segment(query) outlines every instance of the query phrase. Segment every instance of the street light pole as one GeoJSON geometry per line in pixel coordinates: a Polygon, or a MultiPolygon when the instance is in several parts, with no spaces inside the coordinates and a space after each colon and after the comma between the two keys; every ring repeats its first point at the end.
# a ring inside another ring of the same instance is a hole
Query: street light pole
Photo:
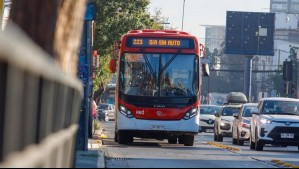
{"type": "Polygon", "coordinates": [[[185,0],[183,0],[183,8],[182,21],[182,26],[181,30],[183,31],[184,25],[184,18],[185,4],[185,0]]]}

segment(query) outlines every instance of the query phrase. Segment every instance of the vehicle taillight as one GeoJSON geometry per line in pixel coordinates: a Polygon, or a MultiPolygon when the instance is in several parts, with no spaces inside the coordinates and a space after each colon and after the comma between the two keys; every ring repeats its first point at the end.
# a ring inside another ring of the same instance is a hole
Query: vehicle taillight
{"type": "Polygon", "coordinates": [[[250,128],[250,124],[242,122],[241,125],[242,127],[246,128],[250,128]]]}

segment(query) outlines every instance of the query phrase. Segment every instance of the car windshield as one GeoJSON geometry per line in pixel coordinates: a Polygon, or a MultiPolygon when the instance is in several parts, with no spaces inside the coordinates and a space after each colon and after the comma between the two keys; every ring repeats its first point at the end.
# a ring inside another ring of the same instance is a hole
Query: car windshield
{"type": "Polygon", "coordinates": [[[201,106],[200,109],[200,114],[203,115],[214,115],[220,111],[221,107],[217,106],[201,106]]]}
{"type": "Polygon", "coordinates": [[[299,115],[299,109],[298,111],[299,103],[299,102],[291,101],[265,101],[263,105],[262,114],[270,114],[287,115],[299,115]]]}
{"type": "Polygon", "coordinates": [[[240,108],[235,107],[237,108],[230,107],[226,107],[223,109],[222,116],[233,116],[233,114],[238,113],[239,113],[240,109],[240,108]]]}
{"type": "Polygon", "coordinates": [[[246,106],[243,111],[242,116],[245,117],[252,117],[252,113],[254,112],[258,112],[258,110],[257,106],[246,106]]]}
{"type": "Polygon", "coordinates": [[[199,61],[197,55],[169,54],[138,53],[125,53],[121,60],[122,64],[120,70],[120,80],[121,92],[128,95],[137,96],[162,97],[184,97],[195,96],[199,91],[199,61]]]}

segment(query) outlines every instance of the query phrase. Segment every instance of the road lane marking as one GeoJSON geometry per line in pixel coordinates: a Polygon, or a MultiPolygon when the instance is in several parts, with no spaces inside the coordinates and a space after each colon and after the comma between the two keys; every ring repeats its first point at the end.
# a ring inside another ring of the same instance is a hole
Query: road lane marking
{"type": "Polygon", "coordinates": [[[224,145],[219,143],[213,142],[208,142],[208,144],[214,146],[225,149],[232,151],[241,151],[241,149],[237,148],[224,145]]]}
{"type": "Polygon", "coordinates": [[[280,160],[274,159],[270,161],[274,163],[275,163],[281,166],[291,168],[299,168],[299,166],[294,165],[280,160]]]}

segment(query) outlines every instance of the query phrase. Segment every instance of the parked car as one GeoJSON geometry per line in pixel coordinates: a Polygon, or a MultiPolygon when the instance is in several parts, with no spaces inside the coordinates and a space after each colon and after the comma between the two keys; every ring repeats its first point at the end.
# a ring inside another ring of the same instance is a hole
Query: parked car
{"type": "Polygon", "coordinates": [[[283,98],[263,98],[259,103],[258,108],[258,112],[254,112],[251,122],[250,135],[250,148],[259,151],[263,151],[265,144],[271,144],[277,146],[297,146],[299,152],[299,114],[298,110],[299,104],[299,99],[283,98]]]}
{"type": "Polygon", "coordinates": [[[232,143],[235,144],[240,145],[244,145],[244,141],[249,141],[250,135],[250,126],[252,115],[253,112],[257,112],[258,110],[258,104],[256,103],[245,103],[247,104],[243,104],[240,112],[233,115],[235,118],[233,122],[232,133],[232,143]]]}
{"type": "Polygon", "coordinates": [[[220,112],[221,108],[221,106],[215,105],[201,105],[200,108],[200,117],[199,128],[199,132],[215,133],[214,132],[214,128],[215,114],[220,112]]]}
{"type": "Polygon", "coordinates": [[[223,141],[223,137],[231,137],[232,135],[232,127],[234,118],[233,115],[234,114],[239,112],[242,106],[242,104],[232,104],[228,105],[225,105],[220,112],[215,114],[216,118],[215,117],[214,132],[214,141],[222,142],[223,141]]]}
{"type": "Polygon", "coordinates": [[[115,118],[115,106],[113,104],[101,103],[98,106],[98,118],[101,122],[101,120],[107,121],[116,119],[115,118]]]}

